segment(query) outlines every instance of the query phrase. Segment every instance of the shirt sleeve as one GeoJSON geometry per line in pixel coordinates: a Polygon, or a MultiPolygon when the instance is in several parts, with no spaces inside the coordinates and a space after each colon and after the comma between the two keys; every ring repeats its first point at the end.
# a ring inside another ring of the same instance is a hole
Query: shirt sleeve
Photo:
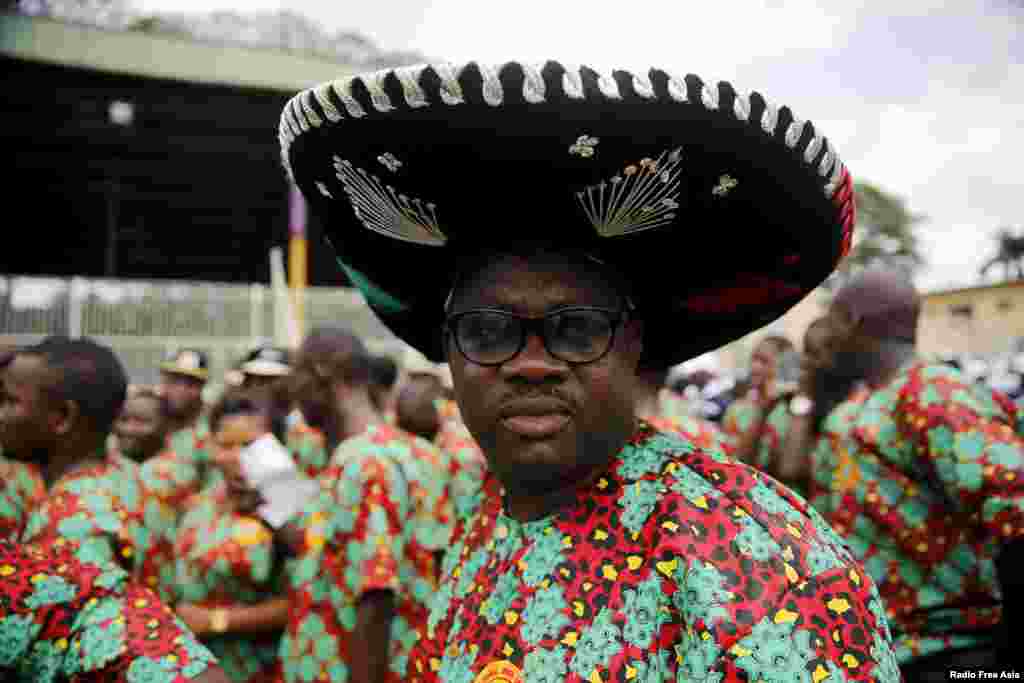
{"type": "Polygon", "coordinates": [[[214,663],[213,657],[150,590],[129,581],[127,573],[111,564],[80,563],[75,556],[73,543],[62,541],[48,545],[0,545],[0,575],[4,576],[3,598],[0,602],[0,674],[16,673],[17,680],[84,680],[121,683],[128,682],[181,683],[197,677],[214,663]]]}
{"type": "Polygon", "coordinates": [[[930,470],[941,485],[950,504],[966,514],[980,514],[981,521],[992,535],[1006,539],[1024,536],[1024,442],[1015,430],[1016,415],[1007,413],[1005,403],[987,389],[970,384],[954,371],[924,367],[912,373],[900,391],[896,411],[896,418],[901,434],[927,459],[930,470]]]}
{"type": "Polygon", "coordinates": [[[330,518],[326,525],[325,552],[331,556],[331,562],[344,576],[345,582],[356,598],[372,590],[399,590],[398,565],[405,551],[406,535],[403,530],[412,510],[409,481],[397,459],[358,444],[344,444],[338,448],[352,447],[367,449],[342,458],[342,472],[335,489],[335,503],[328,511],[330,518]]]}
{"type": "Polygon", "coordinates": [[[767,681],[808,679],[808,671],[814,680],[830,680],[854,682],[900,683],[901,677],[883,607],[874,585],[864,573],[853,567],[839,567],[817,576],[814,582],[796,587],[782,596],[767,615],[735,636],[718,639],[708,632],[683,632],[682,642],[675,650],[682,655],[679,680],[767,681]]]}
{"type": "Polygon", "coordinates": [[[62,668],[69,677],[77,675],[93,680],[117,682],[150,681],[165,683],[181,683],[198,677],[214,663],[214,657],[151,591],[140,586],[130,585],[119,595],[112,595],[88,601],[75,619],[62,668]]]}

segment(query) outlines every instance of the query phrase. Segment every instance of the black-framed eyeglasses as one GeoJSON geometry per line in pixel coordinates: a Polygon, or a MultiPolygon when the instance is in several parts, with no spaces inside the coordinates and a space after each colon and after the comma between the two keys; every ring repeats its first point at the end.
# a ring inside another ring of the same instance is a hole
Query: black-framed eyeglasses
{"type": "Polygon", "coordinates": [[[526,317],[498,309],[477,309],[453,314],[446,319],[445,328],[451,335],[458,350],[469,361],[482,366],[497,366],[510,360],[519,354],[525,346],[530,332],[538,335],[551,357],[575,365],[596,362],[605,356],[613,344],[616,332],[628,316],[629,309],[611,309],[595,307],[578,306],[559,309],[540,317],[526,317]]]}

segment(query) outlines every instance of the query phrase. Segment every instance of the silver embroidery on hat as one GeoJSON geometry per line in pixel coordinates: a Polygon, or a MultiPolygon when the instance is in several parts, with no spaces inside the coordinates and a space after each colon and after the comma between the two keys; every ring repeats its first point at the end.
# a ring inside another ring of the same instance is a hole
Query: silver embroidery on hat
{"type": "Polygon", "coordinates": [[[748,98],[745,96],[737,93],[735,99],[733,108],[736,118],[746,123],[749,119],[750,113],[750,104],[748,98]]]}
{"type": "Polygon", "coordinates": [[[390,171],[393,173],[397,171],[403,164],[400,160],[391,153],[387,152],[378,156],[377,161],[386,167],[390,171]]]}
{"type": "Polygon", "coordinates": [[[300,102],[302,110],[306,118],[312,127],[320,127],[324,123],[313,107],[311,101],[313,97],[312,93],[306,92],[300,98],[300,102]]]}
{"type": "Polygon", "coordinates": [[[395,108],[392,104],[390,98],[385,91],[383,87],[383,82],[386,76],[390,74],[391,70],[384,70],[363,75],[359,77],[370,95],[372,105],[378,112],[385,113],[391,111],[395,108]]]}
{"type": "Polygon", "coordinates": [[[718,184],[712,188],[712,194],[717,197],[724,197],[733,189],[738,185],[738,180],[727,174],[723,174],[719,178],[718,184]]]}
{"type": "Polygon", "coordinates": [[[351,90],[354,78],[346,78],[332,82],[331,85],[333,91],[345,108],[349,116],[353,118],[360,118],[365,117],[366,113],[362,106],[353,96],[351,90]]]}
{"type": "Polygon", "coordinates": [[[770,102],[765,99],[765,109],[762,115],[761,124],[762,130],[769,135],[773,135],[778,123],[778,109],[770,102]]]}
{"type": "Polygon", "coordinates": [[[688,92],[686,84],[683,78],[673,74],[669,74],[669,78],[667,86],[669,95],[674,101],[682,103],[688,101],[688,92]]]}
{"type": "Polygon", "coordinates": [[[475,63],[479,70],[482,78],[481,90],[484,101],[489,105],[493,107],[500,106],[503,102],[504,93],[502,85],[499,78],[498,69],[489,64],[483,64],[478,62],[475,63]]]}
{"type": "Polygon", "coordinates": [[[710,110],[717,110],[719,107],[719,91],[717,85],[708,87],[710,86],[705,83],[702,88],[701,93],[701,100],[705,107],[710,110]]]}
{"type": "Polygon", "coordinates": [[[585,134],[578,137],[575,143],[569,147],[569,153],[584,158],[590,158],[595,154],[594,147],[599,144],[599,138],[590,136],[585,134]]]}
{"type": "Polygon", "coordinates": [[[622,100],[622,95],[619,90],[618,84],[612,75],[595,70],[597,74],[597,84],[600,91],[607,99],[622,100]]]}
{"type": "Polygon", "coordinates": [[[648,74],[634,74],[632,80],[633,87],[637,95],[645,99],[652,99],[655,95],[654,88],[648,74]]]}
{"type": "Polygon", "coordinates": [[[827,138],[824,141],[824,153],[818,167],[818,174],[823,177],[828,177],[832,168],[832,164],[835,160],[835,155],[830,143],[827,138]]]}
{"type": "Polygon", "coordinates": [[[808,164],[812,164],[820,151],[823,144],[823,138],[819,135],[815,135],[809,142],[803,154],[805,162],[808,164]]]}
{"type": "Polygon", "coordinates": [[[322,195],[329,198],[333,198],[333,196],[322,181],[316,181],[315,184],[319,191],[322,195]]]}
{"type": "Polygon", "coordinates": [[[675,218],[679,203],[682,148],[676,148],[670,151],[666,150],[656,160],[647,158],[626,167],[622,173],[576,193],[578,202],[599,235],[606,237],[613,237],[658,227],[669,223],[675,218]]]}
{"type": "Polygon", "coordinates": [[[433,70],[440,80],[440,87],[439,92],[442,102],[448,105],[456,105],[464,102],[463,92],[452,65],[448,63],[441,63],[432,65],[433,70]]]}
{"type": "Polygon", "coordinates": [[[437,246],[445,244],[447,239],[438,223],[435,204],[397,193],[393,187],[383,184],[379,178],[354,165],[347,160],[334,156],[335,174],[342,183],[357,217],[368,229],[393,238],[424,245],[437,246]]]}
{"type": "Polygon", "coordinates": [[[563,89],[567,97],[574,99],[584,99],[584,93],[582,80],[578,66],[565,65],[565,72],[562,78],[563,89]]]}
{"type": "Polygon", "coordinates": [[[528,103],[535,104],[544,102],[546,98],[546,85],[543,78],[541,70],[543,65],[537,64],[524,64],[520,65],[524,76],[523,89],[523,97],[528,103]]]}
{"type": "Polygon", "coordinates": [[[336,122],[341,120],[342,116],[331,100],[329,95],[331,88],[331,83],[325,83],[315,88],[311,91],[327,119],[332,122],[336,122]]]}
{"type": "Polygon", "coordinates": [[[395,69],[395,74],[401,84],[405,101],[410,108],[421,108],[429,105],[424,92],[419,83],[419,79],[425,67],[424,65],[418,65],[409,67],[395,69]]]}
{"type": "Polygon", "coordinates": [[[844,165],[836,156],[836,162],[833,167],[832,173],[824,188],[825,196],[831,199],[833,195],[838,189],[841,183],[845,169],[844,165]]]}
{"type": "Polygon", "coordinates": [[[794,118],[786,130],[785,141],[788,147],[792,149],[795,149],[803,134],[806,123],[805,121],[794,118]]]}

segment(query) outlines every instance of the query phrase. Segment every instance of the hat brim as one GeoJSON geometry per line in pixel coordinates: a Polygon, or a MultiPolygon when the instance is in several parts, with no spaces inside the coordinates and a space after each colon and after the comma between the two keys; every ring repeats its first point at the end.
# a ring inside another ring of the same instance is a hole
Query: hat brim
{"type": "Polygon", "coordinates": [[[169,363],[162,363],[159,368],[161,372],[185,376],[204,381],[208,380],[209,371],[201,369],[188,369],[169,363]]]}
{"type": "Polygon", "coordinates": [[[514,63],[497,66],[423,66],[385,71],[326,84],[295,96],[282,115],[281,138],[285,165],[323,223],[348,279],[363,291],[371,308],[395,334],[436,362],[443,360],[440,330],[444,300],[462,263],[481,251],[537,241],[588,253],[625,276],[645,326],[645,364],[665,368],[727,343],[775,320],[821,283],[849,248],[854,215],[851,179],[827,140],[785,107],[775,108],[760,95],[739,96],[729,84],[707,85],[695,76],[677,77],[658,69],[641,76],[618,70],[609,75],[548,61],[541,69],[514,63]]]}
{"type": "Polygon", "coordinates": [[[242,364],[239,369],[243,373],[249,375],[273,377],[278,377],[290,374],[291,370],[290,366],[284,364],[271,361],[261,360],[254,360],[242,364]]]}

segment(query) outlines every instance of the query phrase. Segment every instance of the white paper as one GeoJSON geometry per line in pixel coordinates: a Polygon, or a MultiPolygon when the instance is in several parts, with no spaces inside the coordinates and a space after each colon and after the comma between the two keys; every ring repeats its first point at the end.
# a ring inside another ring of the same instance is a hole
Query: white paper
{"type": "Polygon", "coordinates": [[[271,434],[267,434],[241,451],[240,459],[243,472],[250,486],[259,492],[265,502],[256,511],[273,529],[278,529],[301,510],[320,491],[317,482],[309,479],[297,467],[289,451],[271,434]]]}
{"type": "Polygon", "coordinates": [[[278,479],[268,481],[260,491],[261,495],[266,502],[258,508],[257,512],[272,528],[278,529],[299,513],[319,493],[319,486],[316,481],[308,479],[299,471],[287,474],[278,479]]]}
{"type": "Polygon", "coordinates": [[[268,433],[242,450],[240,456],[240,461],[243,472],[251,487],[259,490],[265,482],[278,477],[287,472],[296,471],[297,467],[288,449],[280,443],[274,435],[268,433]]]}

